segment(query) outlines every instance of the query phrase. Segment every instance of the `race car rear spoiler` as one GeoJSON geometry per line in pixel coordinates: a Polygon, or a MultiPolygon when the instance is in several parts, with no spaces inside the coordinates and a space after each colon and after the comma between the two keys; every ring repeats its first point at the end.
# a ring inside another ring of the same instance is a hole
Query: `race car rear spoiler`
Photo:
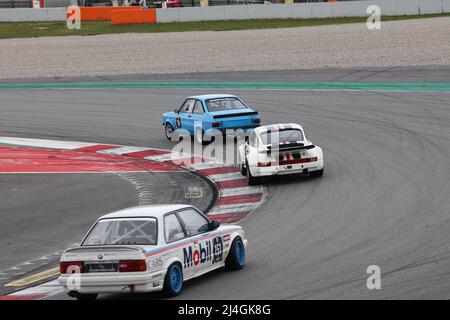
{"type": "Polygon", "coordinates": [[[248,112],[238,113],[230,114],[214,115],[213,118],[216,119],[223,118],[236,117],[245,116],[258,115],[258,112],[254,111],[252,112],[248,112]]]}
{"type": "Polygon", "coordinates": [[[271,145],[267,146],[267,150],[266,152],[270,154],[270,153],[275,151],[280,152],[296,150],[306,150],[315,148],[315,145],[311,144],[306,146],[302,143],[287,143],[289,144],[285,144],[271,145]]]}
{"type": "Polygon", "coordinates": [[[99,246],[92,245],[88,245],[86,246],[82,246],[72,247],[65,250],[65,252],[87,251],[109,251],[113,250],[130,251],[136,251],[141,252],[144,250],[138,247],[119,245],[97,245],[99,246]]]}

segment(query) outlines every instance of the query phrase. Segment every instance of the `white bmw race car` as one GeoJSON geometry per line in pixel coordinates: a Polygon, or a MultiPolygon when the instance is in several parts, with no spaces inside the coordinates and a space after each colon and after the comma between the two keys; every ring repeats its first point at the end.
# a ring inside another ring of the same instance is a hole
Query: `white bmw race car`
{"type": "Polygon", "coordinates": [[[59,282],[70,296],[82,300],[93,300],[101,293],[124,293],[162,291],[165,296],[176,296],[182,291],[183,282],[224,266],[230,270],[237,270],[244,267],[247,241],[244,237],[244,232],[240,226],[232,225],[221,225],[216,221],[211,221],[195,207],[188,205],[154,205],[136,207],[122,210],[100,217],[92,227],[79,246],[67,249],[61,257],[59,282]]]}
{"type": "Polygon", "coordinates": [[[313,177],[319,177],[323,175],[324,166],[322,149],[318,146],[311,143],[307,138],[303,129],[299,124],[277,124],[265,126],[261,126],[253,130],[245,143],[239,146],[239,150],[240,170],[242,175],[247,176],[249,185],[254,185],[260,183],[261,177],[279,175],[303,173],[313,177]]]}

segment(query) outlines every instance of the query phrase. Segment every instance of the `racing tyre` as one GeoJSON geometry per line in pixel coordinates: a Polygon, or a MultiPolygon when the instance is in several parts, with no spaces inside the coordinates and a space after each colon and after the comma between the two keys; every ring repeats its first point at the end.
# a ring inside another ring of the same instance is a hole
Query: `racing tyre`
{"type": "Polygon", "coordinates": [[[313,171],[309,173],[309,177],[313,178],[320,177],[324,174],[323,173],[324,169],[319,170],[313,171]]]}
{"type": "Polygon", "coordinates": [[[205,134],[203,130],[198,128],[195,133],[195,142],[199,144],[205,145],[209,143],[209,141],[205,141],[205,134]]]}
{"type": "Polygon", "coordinates": [[[246,172],[248,183],[250,186],[259,185],[261,183],[261,179],[260,177],[256,177],[252,176],[251,171],[250,173],[248,162],[246,164],[246,172]]]}
{"type": "Polygon", "coordinates": [[[77,300],[84,301],[92,301],[96,299],[98,295],[99,294],[77,294],[76,297],[77,300]]]}
{"type": "Polygon", "coordinates": [[[165,126],[165,135],[168,140],[171,140],[172,136],[174,130],[171,124],[169,123],[168,122],[165,126]]]}
{"type": "Polygon", "coordinates": [[[173,263],[168,269],[168,270],[165,277],[163,289],[163,295],[166,297],[173,297],[178,295],[181,293],[183,286],[183,276],[182,269],[181,265],[177,263],[173,263]]]}
{"type": "Polygon", "coordinates": [[[245,256],[245,249],[244,244],[240,237],[236,237],[233,242],[230,248],[230,251],[225,261],[225,266],[227,270],[239,270],[243,268],[245,264],[246,257],[245,256]]]}
{"type": "Polygon", "coordinates": [[[248,175],[247,174],[247,170],[245,166],[243,165],[245,164],[240,164],[239,166],[241,175],[244,176],[248,175]]]}

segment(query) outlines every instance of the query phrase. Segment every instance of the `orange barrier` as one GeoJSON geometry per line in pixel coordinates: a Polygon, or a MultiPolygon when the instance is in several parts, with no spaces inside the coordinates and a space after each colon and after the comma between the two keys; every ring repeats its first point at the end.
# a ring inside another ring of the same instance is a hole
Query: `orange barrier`
{"type": "Polygon", "coordinates": [[[133,10],[141,10],[141,7],[138,6],[120,7],[104,6],[106,7],[80,7],[80,11],[81,21],[111,21],[111,12],[118,10],[124,11],[133,10]]]}
{"type": "Polygon", "coordinates": [[[156,9],[151,9],[129,10],[122,10],[113,10],[111,13],[111,22],[113,25],[130,24],[153,23],[157,23],[156,13],[156,9]]]}

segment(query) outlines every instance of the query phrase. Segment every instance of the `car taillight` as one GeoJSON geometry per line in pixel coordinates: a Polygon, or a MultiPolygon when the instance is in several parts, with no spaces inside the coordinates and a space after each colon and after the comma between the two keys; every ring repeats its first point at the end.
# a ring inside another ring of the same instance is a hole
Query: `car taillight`
{"type": "Polygon", "coordinates": [[[60,262],[60,272],[61,274],[70,273],[83,273],[83,262],[77,261],[62,261],[64,262],[60,262]]]}
{"type": "Polygon", "coordinates": [[[133,272],[146,271],[147,269],[146,260],[120,260],[119,263],[119,272],[133,272]]]}
{"type": "Polygon", "coordinates": [[[212,127],[220,127],[220,123],[212,123],[212,127]]]}
{"type": "Polygon", "coordinates": [[[318,158],[317,157],[314,157],[310,158],[311,163],[312,162],[314,162],[318,161],[318,158]]]}
{"type": "Polygon", "coordinates": [[[258,167],[266,167],[271,166],[271,162],[258,162],[258,167]]]}
{"type": "Polygon", "coordinates": [[[261,120],[258,118],[254,119],[252,119],[252,122],[256,124],[260,124],[261,120]]]}

